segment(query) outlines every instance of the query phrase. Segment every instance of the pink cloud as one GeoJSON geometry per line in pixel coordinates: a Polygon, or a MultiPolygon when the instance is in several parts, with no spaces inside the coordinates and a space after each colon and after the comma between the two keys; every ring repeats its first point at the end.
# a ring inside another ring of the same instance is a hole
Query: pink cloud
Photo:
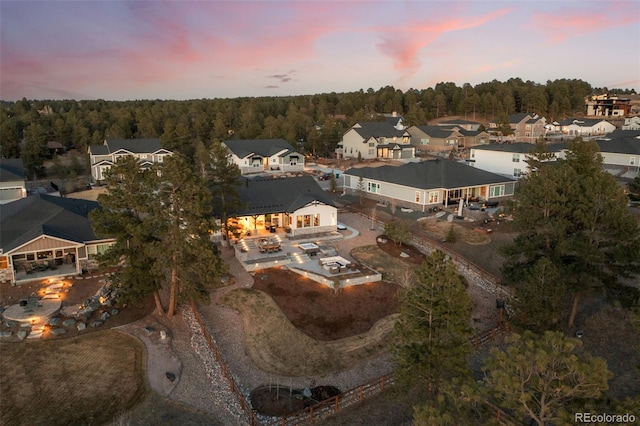
{"type": "Polygon", "coordinates": [[[509,13],[512,9],[501,9],[478,17],[424,20],[413,23],[409,22],[398,27],[381,29],[384,34],[382,42],[377,45],[381,52],[392,59],[395,69],[405,72],[404,78],[413,75],[421,65],[418,57],[421,50],[435,41],[445,33],[460,31],[480,26],[509,13]]]}
{"type": "Polygon", "coordinates": [[[586,34],[604,30],[614,27],[627,25],[640,22],[637,3],[631,2],[607,2],[606,4],[596,3],[593,9],[576,8],[564,8],[550,12],[536,13],[532,15],[529,25],[537,31],[546,35],[551,42],[561,42],[570,37],[578,37],[586,34]]]}

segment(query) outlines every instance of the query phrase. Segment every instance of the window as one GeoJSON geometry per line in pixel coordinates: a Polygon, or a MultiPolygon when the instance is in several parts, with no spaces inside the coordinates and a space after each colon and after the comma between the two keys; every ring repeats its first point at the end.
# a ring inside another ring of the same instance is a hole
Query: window
{"type": "Polygon", "coordinates": [[[380,137],[379,139],[379,143],[382,144],[386,143],[386,137],[380,137]]]}
{"type": "Polygon", "coordinates": [[[629,164],[631,166],[635,166],[636,164],[636,157],[630,157],[629,164]]]}
{"type": "Polygon", "coordinates": [[[415,201],[416,203],[420,203],[421,198],[420,193],[419,191],[415,191],[415,201]]]}
{"type": "Polygon", "coordinates": [[[0,269],[7,269],[8,267],[8,260],[7,256],[3,256],[1,257],[0,258],[0,269]]]}
{"type": "Polygon", "coordinates": [[[314,215],[314,222],[313,226],[318,227],[316,226],[320,226],[320,214],[318,213],[314,215]]]}
{"type": "Polygon", "coordinates": [[[301,215],[297,215],[299,216],[296,216],[296,227],[298,228],[302,228],[303,221],[303,217],[301,215]]]}
{"type": "Polygon", "coordinates": [[[369,142],[368,145],[370,148],[375,147],[375,143],[373,142],[369,142]]]}
{"type": "Polygon", "coordinates": [[[503,196],[505,192],[505,188],[504,185],[494,185],[496,186],[491,186],[489,189],[489,196],[492,197],[496,197],[503,196]]]}
{"type": "Polygon", "coordinates": [[[513,176],[515,177],[519,177],[522,174],[521,169],[517,168],[514,168],[513,176]]]}
{"type": "Polygon", "coordinates": [[[311,227],[311,215],[309,214],[303,216],[303,227],[311,227]]]}
{"type": "Polygon", "coordinates": [[[532,125],[529,124],[525,125],[525,129],[528,130],[532,129],[531,128],[531,126],[532,125]]]}
{"type": "Polygon", "coordinates": [[[409,142],[409,138],[407,137],[403,137],[403,142],[404,144],[408,144],[409,142]]]}
{"type": "Polygon", "coordinates": [[[92,245],[86,246],[88,258],[90,259],[94,259],[98,255],[104,254],[109,248],[111,246],[108,244],[100,244],[98,245],[92,245]]]}
{"type": "Polygon", "coordinates": [[[373,156],[371,155],[375,155],[375,148],[370,148],[368,151],[368,155],[373,156]]]}
{"type": "Polygon", "coordinates": [[[475,158],[475,150],[471,150],[470,153],[470,158],[473,158],[471,159],[475,158]]]}
{"type": "Polygon", "coordinates": [[[159,163],[163,163],[163,160],[164,156],[162,155],[158,155],[158,157],[157,162],[159,163]]]}
{"type": "Polygon", "coordinates": [[[520,160],[520,154],[512,154],[512,162],[514,162],[518,163],[520,160]]]}
{"type": "Polygon", "coordinates": [[[440,193],[437,191],[431,191],[433,192],[429,192],[429,204],[438,203],[440,202],[440,196],[439,198],[440,193]]]}
{"type": "Polygon", "coordinates": [[[380,191],[380,185],[377,183],[368,182],[367,184],[367,188],[368,192],[377,193],[381,192],[380,191]]]}
{"type": "Polygon", "coordinates": [[[428,145],[429,143],[429,139],[427,138],[421,138],[420,141],[421,145],[428,145]]]}

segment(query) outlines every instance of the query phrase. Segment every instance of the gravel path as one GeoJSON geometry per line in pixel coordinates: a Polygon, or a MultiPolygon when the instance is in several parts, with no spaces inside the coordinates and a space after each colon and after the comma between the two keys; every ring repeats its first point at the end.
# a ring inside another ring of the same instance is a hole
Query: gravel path
{"type": "MultiPolygon", "coordinates": [[[[392,366],[389,354],[360,363],[347,370],[335,372],[321,377],[287,377],[271,375],[255,368],[244,349],[244,327],[240,315],[235,311],[215,303],[223,294],[235,288],[250,287],[253,283],[253,277],[235,260],[232,250],[222,247],[223,257],[229,266],[229,272],[235,279],[234,284],[216,291],[212,296],[212,304],[198,308],[225,361],[248,400],[249,392],[260,385],[277,384],[299,388],[315,385],[330,385],[339,387],[343,391],[355,387],[368,380],[376,378],[391,371],[392,366]]],[[[248,419],[241,409],[237,398],[230,390],[228,381],[223,377],[220,367],[208,350],[206,343],[188,307],[181,306],[179,315],[173,318],[155,318],[171,332],[171,352],[149,342],[149,362],[170,363],[177,357],[182,363],[177,382],[168,393],[171,399],[215,415],[225,425],[239,425],[248,424],[248,419]]],[[[354,213],[341,213],[340,221],[349,227],[356,228],[359,232],[358,238],[346,238],[334,244],[340,255],[350,258],[349,253],[355,247],[374,244],[382,229],[371,230],[372,222],[354,213]]],[[[489,305],[495,303],[493,297],[483,293],[487,290],[473,284],[474,291],[479,291],[489,305]]],[[[162,368],[148,370],[151,384],[162,382],[157,376],[162,368]],[[157,375],[152,380],[151,375],[157,375]]],[[[474,284],[480,284],[478,277],[469,276],[469,281],[474,284]]],[[[351,231],[345,231],[346,237],[351,231]]],[[[163,393],[167,395],[166,386],[163,393]]]]}

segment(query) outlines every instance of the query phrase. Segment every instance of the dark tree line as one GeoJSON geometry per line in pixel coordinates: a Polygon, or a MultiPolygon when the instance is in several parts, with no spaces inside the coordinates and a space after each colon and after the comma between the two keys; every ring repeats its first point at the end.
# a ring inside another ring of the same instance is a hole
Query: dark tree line
{"type": "Polygon", "coordinates": [[[461,88],[450,82],[437,83],[433,88],[402,91],[390,86],[347,93],[328,93],[302,96],[219,99],[204,99],[183,101],[142,100],[128,101],[82,100],[22,100],[15,102],[0,101],[0,140],[2,157],[23,157],[30,174],[42,173],[40,159],[47,153],[46,142],[55,140],[68,148],[74,147],[84,152],[89,145],[102,143],[105,139],[160,138],[166,148],[181,152],[190,159],[194,156],[198,142],[229,139],[283,138],[305,152],[320,156],[331,155],[344,132],[357,121],[371,121],[379,119],[378,114],[396,112],[403,116],[407,125],[424,124],[432,119],[454,115],[482,121],[493,119],[497,116],[521,112],[534,112],[553,120],[584,113],[584,97],[607,89],[594,89],[589,83],[579,80],[554,80],[543,84],[513,78],[503,83],[496,80],[472,86],[466,82],[461,88]]]}

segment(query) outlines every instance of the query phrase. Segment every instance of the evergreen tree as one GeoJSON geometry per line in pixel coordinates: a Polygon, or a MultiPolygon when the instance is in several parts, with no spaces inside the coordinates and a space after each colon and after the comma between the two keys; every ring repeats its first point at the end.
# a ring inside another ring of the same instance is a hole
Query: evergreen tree
{"type": "Polygon", "coordinates": [[[24,142],[20,154],[23,161],[27,177],[35,179],[44,176],[45,172],[44,165],[44,161],[47,157],[49,153],[47,146],[47,132],[38,122],[34,122],[25,129],[24,142]]]}
{"type": "Polygon", "coordinates": [[[396,375],[400,383],[405,386],[418,386],[427,391],[428,399],[433,400],[440,392],[442,387],[451,385],[456,378],[458,383],[470,377],[470,373],[466,358],[471,349],[469,342],[472,333],[470,325],[471,320],[472,302],[466,291],[464,279],[456,271],[455,265],[443,252],[436,250],[430,254],[416,272],[417,280],[415,286],[402,289],[399,296],[401,302],[400,317],[395,330],[396,339],[395,356],[397,364],[396,375]]]}
{"type": "Polygon", "coordinates": [[[364,197],[365,197],[365,189],[364,180],[362,176],[361,175],[358,179],[356,189],[356,195],[358,199],[360,205],[362,205],[364,197]]]}
{"type": "Polygon", "coordinates": [[[108,191],[98,197],[101,208],[91,212],[90,217],[96,235],[106,238],[115,238],[115,243],[99,259],[102,265],[112,266],[121,265],[111,279],[114,285],[120,289],[120,296],[124,302],[135,303],[150,294],[154,295],[158,313],[164,313],[159,294],[163,282],[161,270],[154,269],[154,262],[148,247],[156,241],[153,232],[153,225],[149,220],[149,209],[154,200],[155,177],[149,169],[141,169],[138,160],[131,156],[121,158],[105,172],[105,181],[108,191]]]}
{"type": "Polygon", "coordinates": [[[634,217],[627,211],[627,200],[622,190],[613,177],[602,168],[602,160],[595,142],[583,142],[580,138],[570,144],[565,159],[531,171],[521,179],[515,197],[514,227],[518,234],[513,243],[506,246],[503,251],[507,259],[503,267],[503,279],[506,284],[518,286],[524,282],[523,278],[530,273],[540,259],[547,258],[558,272],[557,284],[573,294],[574,301],[569,323],[572,328],[579,304],[580,296],[592,289],[613,287],[619,279],[640,271],[640,232],[634,217]]]}
{"type": "Polygon", "coordinates": [[[170,292],[167,315],[172,316],[175,312],[179,301],[208,300],[210,289],[221,284],[220,277],[224,270],[224,265],[217,250],[210,237],[216,226],[213,219],[211,193],[205,183],[182,155],[175,154],[165,159],[163,164],[153,168],[158,179],[150,214],[146,221],[153,223],[155,240],[149,247],[156,270],[162,270],[168,275],[170,292]]]}
{"type": "Polygon", "coordinates": [[[523,417],[529,417],[539,426],[555,424],[569,412],[580,411],[584,406],[577,405],[569,406],[587,399],[598,399],[608,388],[607,381],[611,376],[605,361],[599,358],[593,358],[581,352],[580,347],[582,343],[579,339],[568,338],[561,333],[546,331],[542,337],[528,331],[522,336],[515,334],[507,338],[508,347],[504,350],[492,349],[492,355],[485,363],[485,382],[488,394],[503,408],[513,410],[523,417]]]}

